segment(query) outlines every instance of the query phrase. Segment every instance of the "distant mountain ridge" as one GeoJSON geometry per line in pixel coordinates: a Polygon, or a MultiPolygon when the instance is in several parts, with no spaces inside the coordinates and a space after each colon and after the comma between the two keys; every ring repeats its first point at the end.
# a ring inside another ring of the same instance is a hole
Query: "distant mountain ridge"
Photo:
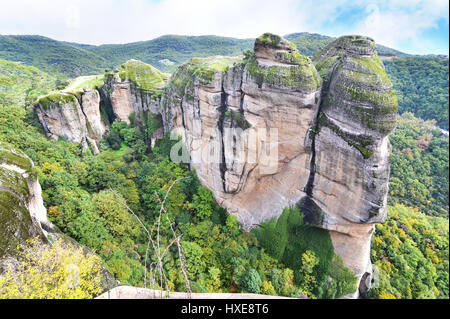
{"type": "MultiPolygon", "coordinates": [[[[56,73],[70,77],[93,74],[103,73],[105,68],[112,69],[130,59],[137,59],[150,64],[165,72],[173,72],[176,66],[185,62],[193,57],[205,57],[215,55],[240,55],[243,51],[253,48],[253,39],[241,39],[211,35],[199,36],[166,35],[150,40],[124,44],[91,45],[60,41],[37,35],[0,35],[0,58],[23,63],[37,67],[46,72],[56,73]]],[[[331,42],[334,38],[322,35],[303,32],[286,35],[286,39],[295,43],[302,54],[310,56],[331,42]]],[[[378,45],[379,55],[402,56],[407,54],[393,49],[378,45]]]]}

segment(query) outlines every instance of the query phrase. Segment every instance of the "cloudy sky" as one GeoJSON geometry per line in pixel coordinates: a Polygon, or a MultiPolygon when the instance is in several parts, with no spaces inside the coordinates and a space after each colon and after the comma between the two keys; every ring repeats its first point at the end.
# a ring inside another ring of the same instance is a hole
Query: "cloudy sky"
{"type": "Polygon", "coordinates": [[[253,38],[268,31],[282,35],[297,32],[310,32],[333,36],[348,34],[361,34],[371,36],[379,43],[413,54],[449,54],[449,0],[337,0],[333,1],[311,0],[140,0],[73,0],[69,1],[43,0],[0,0],[5,2],[0,13],[0,34],[39,34],[59,40],[91,44],[122,43],[149,40],[164,34],[197,35],[211,34],[244,38],[253,38]]]}

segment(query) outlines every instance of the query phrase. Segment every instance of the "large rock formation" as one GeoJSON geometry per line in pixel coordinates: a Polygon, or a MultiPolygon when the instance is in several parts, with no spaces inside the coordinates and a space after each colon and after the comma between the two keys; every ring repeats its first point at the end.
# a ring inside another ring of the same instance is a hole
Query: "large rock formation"
{"type": "Polygon", "coordinates": [[[130,123],[129,115],[135,114],[138,119],[142,116],[142,112],[149,111],[155,114],[159,114],[159,98],[165,85],[168,76],[162,73],[152,66],[136,60],[129,60],[115,70],[105,75],[105,84],[102,88],[103,96],[107,99],[111,106],[115,119],[130,123]]]}
{"type": "MultiPolygon", "coordinates": [[[[47,219],[46,210],[43,204],[43,200],[41,194],[41,188],[34,170],[32,161],[23,153],[12,148],[6,144],[0,143],[0,259],[5,262],[7,257],[13,258],[18,244],[22,244],[28,239],[32,237],[38,237],[45,242],[48,231],[53,230],[53,226],[47,219]]],[[[0,262],[0,271],[3,265],[0,262]]]]}
{"type": "Polygon", "coordinates": [[[98,153],[98,144],[106,131],[106,125],[100,114],[100,98],[99,93],[95,90],[85,90],[80,92],[63,92],[46,95],[38,100],[35,105],[35,110],[38,117],[43,126],[45,134],[49,137],[57,139],[62,137],[73,143],[82,143],[85,147],[89,146],[94,153],[98,153]]]}
{"type": "Polygon", "coordinates": [[[313,201],[305,201],[300,205],[303,211],[316,213],[315,219],[321,227],[329,230],[336,251],[344,260],[347,266],[360,276],[370,272],[370,240],[375,223],[384,221],[386,217],[386,208],[389,174],[389,161],[390,147],[388,136],[394,130],[398,105],[392,86],[385,72],[384,67],[376,52],[374,40],[359,36],[346,36],[338,39],[325,48],[314,57],[314,63],[325,80],[323,87],[320,114],[312,137],[315,157],[306,191],[308,196],[313,201]]]}
{"type": "Polygon", "coordinates": [[[242,58],[215,57],[204,59],[194,59],[177,70],[162,98],[162,107],[167,131],[174,128],[182,137],[190,153],[191,161],[202,183],[212,190],[218,203],[236,215],[241,224],[248,229],[264,220],[279,216],[283,208],[296,203],[304,195],[303,188],[307,183],[312,153],[308,137],[309,129],[313,126],[319,108],[321,80],[311,61],[297,52],[286,40],[274,36],[256,40],[255,54],[243,63],[242,58]]]}
{"type": "MultiPolygon", "coordinates": [[[[278,217],[286,206],[296,204],[305,215],[307,221],[319,227],[329,230],[336,253],[342,257],[346,266],[360,278],[366,279],[371,272],[370,253],[370,239],[376,222],[383,222],[386,216],[386,201],[388,188],[390,147],[388,136],[394,129],[397,103],[391,84],[377,55],[374,41],[367,37],[353,36],[339,38],[324,49],[311,61],[298,53],[292,44],[277,36],[266,34],[256,40],[253,54],[248,54],[244,59],[217,57],[202,59],[193,59],[175,72],[163,94],[161,106],[166,131],[175,130],[181,137],[190,155],[190,162],[204,185],[211,189],[218,203],[235,215],[247,230],[265,220],[278,217]],[[268,134],[270,129],[277,130],[277,136],[268,134]]],[[[366,280],[361,280],[360,289],[366,291],[366,280]]]]}

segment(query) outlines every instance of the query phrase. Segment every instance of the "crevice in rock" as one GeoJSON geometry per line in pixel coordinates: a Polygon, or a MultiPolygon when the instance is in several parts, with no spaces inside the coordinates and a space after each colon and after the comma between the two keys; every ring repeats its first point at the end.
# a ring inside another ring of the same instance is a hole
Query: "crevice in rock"
{"type": "Polygon", "coordinates": [[[221,98],[220,113],[218,127],[220,132],[221,150],[221,161],[219,165],[221,176],[223,188],[223,190],[226,194],[226,188],[225,173],[227,169],[226,161],[225,156],[224,132],[224,124],[225,114],[227,110],[227,100],[228,94],[227,94],[224,89],[223,82],[222,80],[221,94],[221,98]]]}
{"type": "Polygon", "coordinates": [[[311,142],[311,151],[310,172],[308,180],[304,190],[308,197],[313,197],[313,192],[315,175],[316,165],[316,149],[315,140],[320,128],[319,127],[320,115],[321,117],[323,107],[325,103],[328,103],[328,96],[330,84],[334,75],[337,66],[340,62],[339,58],[335,63],[328,77],[328,81],[323,85],[321,92],[321,100],[318,109],[317,113],[312,130],[310,134],[311,142]]]}
{"type": "Polygon", "coordinates": [[[116,117],[113,110],[112,105],[109,94],[106,93],[106,88],[102,87],[104,88],[102,88],[98,90],[100,97],[100,112],[103,116],[102,117],[103,122],[108,121],[108,123],[104,123],[108,126],[113,125],[111,124],[115,121],[116,117]]]}
{"type": "Polygon", "coordinates": [[[181,115],[182,125],[185,130],[186,130],[185,120],[184,117],[185,115],[183,106],[182,99],[181,99],[180,103],[181,115]]]}

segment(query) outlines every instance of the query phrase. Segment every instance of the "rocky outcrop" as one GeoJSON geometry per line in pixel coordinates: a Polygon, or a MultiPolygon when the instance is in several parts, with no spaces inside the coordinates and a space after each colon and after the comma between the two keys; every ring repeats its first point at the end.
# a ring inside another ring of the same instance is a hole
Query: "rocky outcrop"
{"type": "Polygon", "coordinates": [[[16,150],[5,144],[0,143],[0,258],[2,262],[14,257],[17,245],[22,244],[28,239],[34,237],[38,237],[45,242],[49,231],[52,231],[53,226],[47,219],[46,211],[41,194],[41,188],[36,175],[32,161],[24,154],[16,150]]]}
{"type": "Polygon", "coordinates": [[[386,208],[390,167],[389,157],[390,147],[388,136],[395,128],[397,108],[397,101],[391,84],[385,72],[384,67],[376,52],[374,40],[360,36],[346,36],[338,39],[316,55],[313,60],[325,80],[322,93],[320,112],[313,135],[315,159],[307,188],[307,194],[313,201],[304,201],[301,206],[303,212],[320,211],[320,217],[318,223],[321,227],[329,230],[336,251],[344,260],[349,268],[361,278],[366,272],[370,274],[370,239],[376,222],[384,222],[387,213],[386,208]]]}
{"type": "Polygon", "coordinates": [[[255,42],[255,55],[244,61],[240,58],[216,57],[204,59],[195,59],[179,68],[172,77],[169,87],[163,94],[162,101],[166,130],[175,129],[182,137],[190,153],[191,162],[203,184],[212,190],[218,203],[233,213],[247,230],[262,221],[279,216],[283,208],[298,201],[304,195],[303,188],[309,178],[309,165],[312,153],[308,136],[309,129],[313,126],[319,108],[321,80],[310,60],[300,54],[286,40],[279,38],[271,42],[261,38],[255,42]]]}
{"type": "Polygon", "coordinates": [[[120,121],[130,122],[129,116],[134,113],[139,120],[143,111],[149,111],[154,114],[159,114],[159,98],[165,85],[168,76],[162,73],[152,66],[137,60],[129,60],[112,72],[105,74],[105,84],[102,90],[109,99],[115,118],[120,121]]]}
{"type": "MultiPolygon", "coordinates": [[[[193,293],[189,294],[181,292],[173,292],[167,293],[167,291],[163,291],[162,295],[164,299],[291,299],[287,297],[248,293],[193,293]]],[[[100,295],[95,299],[161,299],[161,290],[150,289],[128,286],[118,286],[100,295]]]]}
{"type": "MultiPolygon", "coordinates": [[[[278,217],[286,207],[296,204],[305,215],[306,221],[319,227],[329,230],[336,253],[341,256],[345,264],[361,279],[360,290],[366,290],[366,279],[371,272],[370,253],[370,241],[375,223],[384,221],[386,214],[386,200],[388,187],[390,146],[388,136],[394,130],[397,102],[390,82],[375,49],[375,43],[370,38],[357,36],[342,37],[330,44],[311,61],[297,52],[294,45],[275,35],[265,34],[255,41],[254,53],[241,58],[218,57],[194,59],[178,68],[172,77],[161,99],[161,108],[166,132],[173,130],[181,136],[189,154],[190,164],[195,168],[201,182],[211,190],[219,204],[235,215],[247,230],[265,220],[278,217]]],[[[175,151],[172,160],[182,159],[175,151]]]]}
{"type": "Polygon", "coordinates": [[[172,151],[171,160],[188,162],[195,169],[202,184],[210,189],[219,204],[235,215],[246,231],[264,221],[280,216],[284,208],[296,204],[304,214],[306,222],[329,231],[335,251],[359,278],[361,291],[367,290],[371,272],[370,253],[370,241],[375,223],[384,221],[386,217],[386,201],[388,188],[390,147],[388,137],[395,127],[397,101],[372,39],[360,36],[345,36],[334,41],[315,56],[312,61],[298,52],[292,43],[276,35],[264,34],[255,41],[254,51],[242,57],[224,57],[194,58],[178,68],[168,82],[166,76],[154,68],[141,62],[132,60],[105,75],[105,84],[99,90],[99,95],[86,91],[81,95],[59,94],[56,99],[47,97],[41,99],[36,109],[39,118],[49,136],[63,136],[71,141],[79,143],[89,138],[98,142],[106,130],[102,119],[107,112],[109,121],[118,120],[129,123],[132,116],[141,123],[145,122],[144,112],[160,115],[164,129],[153,133],[149,138],[151,145],[165,133],[172,132],[174,137],[181,136],[181,140],[172,151]]]}
{"type": "Polygon", "coordinates": [[[86,90],[74,93],[68,92],[63,92],[51,94],[40,98],[35,104],[35,111],[43,127],[45,134],[49,137],[57,139],[62,137],[73,143],[81,143],[85,148],[89,146],[94,153],[98,153],[99,142],[106,131],[106,126],[100,114],[100,100],[99,93],[95,90],[86,90]]]}
{"type": "MultiPolygon", "coordinates": [[[[130,117],[133,113],[139,121],[144,122],[143,114],[148,111],[154,114],[159,114],[159,98],[166,80],[167,76],[148,64],[134,60],[130,60],[113,71],[105,74],[104,85],[99,87],[74,90],[65,90],[61,92],[49,94],[38,99],[35,104],[35,110],[47,136],[57,139],[62,137],[73,143],[81,143],[85,148],[89,147],[93,153],[99,153],[99,143],[109,128],[110,122],[115,120],[130,123],[130,117]]],[[[82,82],[77,84],[82,87],[82,82]]]]}

